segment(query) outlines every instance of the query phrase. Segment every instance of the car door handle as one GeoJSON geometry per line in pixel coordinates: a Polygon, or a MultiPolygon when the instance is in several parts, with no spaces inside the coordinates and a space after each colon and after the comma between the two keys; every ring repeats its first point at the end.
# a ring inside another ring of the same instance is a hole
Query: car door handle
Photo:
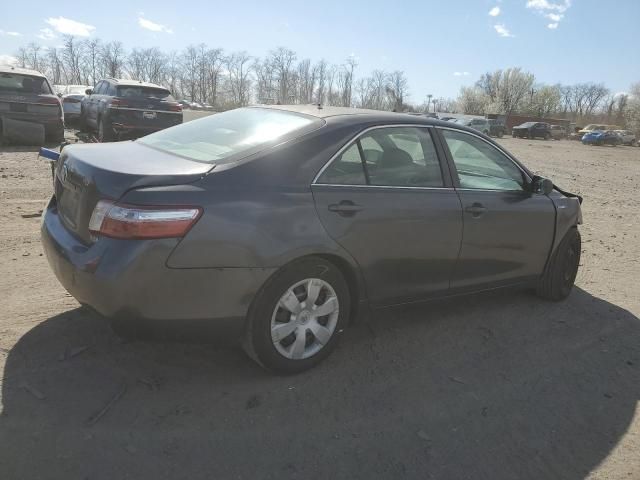
{"type": "Polygon", "coordinates": [[[354,202],[348,200],[344,200],[337,204],[331,204],[327,207],[329,211],[337,213],[342,216],[352,216],[363,209],[363,207],[354,203],[354,202]]]}
{"type": "Polygon", "coordinates": [[[481,216],[488,210],[485,206],[480,203],[475,202],[471,205],[466,207],[465,210],[466,212],[471,213],[474,218],[477,218],[481,216]]]}

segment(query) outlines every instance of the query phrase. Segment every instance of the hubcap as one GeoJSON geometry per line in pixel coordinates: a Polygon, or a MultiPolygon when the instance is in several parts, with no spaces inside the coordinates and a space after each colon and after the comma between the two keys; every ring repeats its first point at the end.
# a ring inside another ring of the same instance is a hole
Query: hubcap
{"type": "Polygon", "coordinates": [[[271,322],[271,335],[272,341],[277,351],[286,358],[297,360],[311,357],[320,351],[330,340],[335,330],[339,314],[339,305],[337,296],[330,284],[321,279],[309,278],[292,285],[280,298],[273,312],[271,322]]]}

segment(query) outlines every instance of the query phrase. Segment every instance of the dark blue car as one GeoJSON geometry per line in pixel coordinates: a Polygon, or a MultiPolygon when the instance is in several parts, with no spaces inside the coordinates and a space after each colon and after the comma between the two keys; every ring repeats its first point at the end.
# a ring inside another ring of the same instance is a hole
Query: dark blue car
{"type": "Polygon", "coordinates": [[[596,145],[601,146],[606,144],[615,146],[621,144],[622,140],[620,136],[615,132],[611,130],[604,131],[602,130],[595,130],[585,134],[582,138],[582,143],[586,145],[596,145]]]}

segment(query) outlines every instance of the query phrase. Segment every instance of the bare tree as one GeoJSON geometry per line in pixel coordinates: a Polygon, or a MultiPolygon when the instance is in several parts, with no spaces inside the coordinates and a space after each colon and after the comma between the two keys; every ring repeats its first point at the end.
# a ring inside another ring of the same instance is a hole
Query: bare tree
{"type": "Polygon", "coordinates": [[[118,41],[112,41],[103,46],[100,52],[100,57],[102,65],[100,77],[109,76],[107,77],[117,78],[122,76],[123,70],[125,63],[125,52],[122,43],[118,41]]]}
{"type": "Polygon", "coordinates": [[[403,71],[394,71],[388,75],[388,83],[387,90],[393,105],[393,110],[398,112],[405,111],[405,102],[408,92],[408,81],[403,71]]]}
{"type": "Polygon", "coordinates": [[[62,52],[62,56],[65,66],[67,81],[72,84],[78,84],[82,83],[82,78],[81,65],[83,48],[82,47],[82,43],[76,40],[74,36],[66,35],[64,39],[62,52]]]}
{"type": "Polygon", "coordinates": [[[277,49],[270,52],[269,60],[272,66],[273,72],[277,86],[277,101],[282,104],[289,103],[290,99],[290,92],[293,74],[292,67],[293,63],[296,59],[296,55],[294,51],[279,46],[277,49]]]}
{"type": "Polygon", "coordinates": [[[232,97],[232,102],[233,106],[244,106],[248,104],[250,100],[250,90],[251,84],[250,71],[250,63],[253,59],[244,51],[234,53],[227,57],[225,61],[228,72],[230,90],[232,97]]]}

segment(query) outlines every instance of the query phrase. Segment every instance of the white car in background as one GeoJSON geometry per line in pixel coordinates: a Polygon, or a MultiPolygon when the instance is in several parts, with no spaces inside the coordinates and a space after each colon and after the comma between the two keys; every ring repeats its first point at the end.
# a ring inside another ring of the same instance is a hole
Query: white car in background
{"type": "Polygon", "coordinates": [[[64,86],[58,86],[61,88],[56,92],[62,101],[65,122],[70,123],[79,119],[81,112],[81,102],[86,94],[86,90],[91,88],[90,86],[82,85],[66,85],[64,86]]]}
{"type": "Polygon", "coordinates": [[[632,145],[636,144],[636,137],[634,133],[628,130],[615,130],[615,132],[620,136],[623,145],[632,145]]]}

